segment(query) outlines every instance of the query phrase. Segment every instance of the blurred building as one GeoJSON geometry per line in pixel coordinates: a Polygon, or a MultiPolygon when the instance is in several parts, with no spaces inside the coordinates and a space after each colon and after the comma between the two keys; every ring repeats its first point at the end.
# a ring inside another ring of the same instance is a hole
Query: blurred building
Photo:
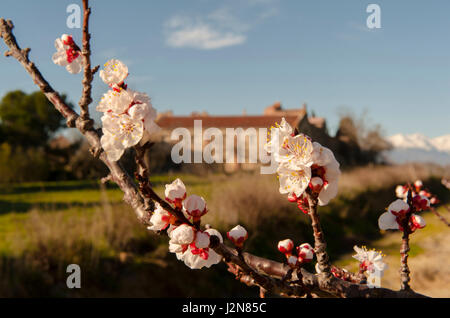
{"type": "MultiPolygon", "coordinates": [[[[156,123],[162,128],[160,140],[169,143],[177,143],[179,140],[171,140],[172,131],[177,128],[184,128],[188,129],[192,137],[191,145],[194,145],[194,120],[201,120],[203,133],[207,128],[219,128],[223,135],[224,150],[226,140],[225,136],[227,127],[235,129],[241,128],[245,130],[249,128],[254,128],[257,135],[257,152],[261,151],[262,144],[266,142],[267,135],[260,136],[260,128],[264,128],[270,131],[270,127],[276,123],[280,123],[283,117],[292,127],[296,127],[298,131],[306,134],[322,144],[330,146],[334,142],[334,138],[329,136],[325,119],[321,117],[312,116],[308,114],[306,104],[297,109],[284,109],[279,101],[265,108],[262,115],[247,115],[245,112],[241,115],[225,116],[214,116],[210,115],[206,112],[199,113],[195,112],[188,116],[176,116],[171,111],[159,114],[156,123]]],[[[236,159],[237,153],[235,148],[235,163],[224,163],[224,171],[231,172],[241,169],[246,170],[252,170],[257,168],[259,164],[249,163],[245,159],[245,163],[238,163],[236,159]]],[[[246,159],[250,156],[248,151],[249,147],[250,139],[246,138],[246,159]]],[[[200,142],[203,146],[207,145],[210,141],[202,138],[200,142]]],[[[235,139],[234,145],[236,149],[237,140],[235,139]]],[[[254,139],[251,143],[254,145],[254,139]]]]}

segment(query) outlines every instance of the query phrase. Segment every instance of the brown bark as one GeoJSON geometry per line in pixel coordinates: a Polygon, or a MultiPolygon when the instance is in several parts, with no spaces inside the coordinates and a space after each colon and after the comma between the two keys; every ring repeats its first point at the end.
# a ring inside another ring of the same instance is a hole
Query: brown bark
{"type": "Polygon", "coordinates": [[[98,70],[99,66],[97,66],[93,69],[91,69],[91,64],[90,57],[91,53],[90,48],[89,19],[91,13],[91,9],[89,6],[88,0],[83,0],[83,28],[82,49],[81,54],[83,61],[83,66],[84,68],[82,84],[83,84],[82,95],[80,99],[79,104],[81,111],[81,119],[86,122],[85,126],[92,126],[93,122],[89,115],[89,106],[92,102],[91,92],[92,86],[93,74],[98,70]]]}
{"type": "Polygon", "coordinates": [[[324,278],[329,279],[331,275],[331,267],[329,262],[329,258],[326,250],[327,246],[321,226],[319,216],[317,210],[318,202],[317,195],[311,194],[307,194],[308,201],[309,207],[309,215],[311,219],[311,223],[313,230],[315,243],[314,249],[316,254],[316,258],[319,265],[320,273],[324,278]]]}

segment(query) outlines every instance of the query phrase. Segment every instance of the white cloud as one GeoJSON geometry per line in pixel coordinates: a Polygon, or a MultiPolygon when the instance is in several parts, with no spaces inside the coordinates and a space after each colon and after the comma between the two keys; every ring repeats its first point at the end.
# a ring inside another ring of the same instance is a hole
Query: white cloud
{"type": "Polygon", "coordinates": [[[212,12],[208,15],[208,19],[209,19],[214,23],[220,27],[232,30],[236,32],[244,32],[250,30],[250,25],[247,23],[241,22],[232,11],[231,7],[222,7],[212,12]]]}
{"type": "Polygon", "coordinates": [[[273,0],[248,0],[248,2],[227,2],[227,5],[222,6],[203,16],[176,15],[171,18],[165,23],[164,28],[166,36],[166,44],[172,47],[177,48],[185,47],[206,50],[218,49],[242,44],[247,41],[247,37],[246,33],[262,21],[278,13],[277,9],[274,5],[273,0]]]}
{"type": "Polygon", "coordinates": [[[217,49],[241,44],[246,41],[247,37],[231,28],[226,29],[212,19],[206,22],[200,19],[194,20],[188,17],[180,16],[176,16],[169,20],[166,24],[167,37],[166,42],[169,46],[178,48],[183,47],[187,47],[208,50],[217,49]]]}

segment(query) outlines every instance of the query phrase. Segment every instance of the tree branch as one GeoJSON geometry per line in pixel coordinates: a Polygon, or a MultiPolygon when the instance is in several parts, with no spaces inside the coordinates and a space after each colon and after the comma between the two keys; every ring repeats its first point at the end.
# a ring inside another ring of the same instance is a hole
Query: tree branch
{"type": "Polygon", "coordinates": [[[81,111],[81,118],[85,123],[86,127],[93,126],[93,121],[89,115],[89,106],[92,102],[91,91],[92,89],[93,71],[91,68],[90,54],[91,56],[90,45],[89,20],[91,9],[89,6],[88,0],[83,0],[83,28],[82,51],[81,53],[83,60],[84,71],[82,83],[83,86],[82,95],[80,99],[79,104],[81,111]]]}
{"type": "Polygon", "coordinates": [[[323,231],[321,227],[319,217],[317,211],[318,202],[317,195],[312,194],[308,192],[307,196],[309,207],[309,215],[311,219],[311,223],[313,230],[315,242],[314,247],[315,252],[320,271],[321,271],[320,275],[323,276],[324,281],[328,280],[332,276],[331,271],[331,267],[329,262],[329,258],[326,250],[327,246],[324,236],[323,231]]]}
{"type": "Polygon", "coordinates": [[[409,221],[414,211],[414,207],[412,203],[412,189],[410,184],[409,188],[407,195],[407,202],[410,207],[409,211],[406,214],[402,222],[403,233],[402,236],[402,243],[400,251],[401,257],[401,266],[400,270],[401,280],[401,290],[410,290],[409,281],[410,283],[410,275],[409,277],[410,272],[408,264],[408,252],[410,251],[409,242],[410,229],[409,225],[409,221]]]}
{"type": "Polygon", "coordinates": [[[431,207],[431,211],[446,225],[449,227],[450,227],[450,223],[433,207],[431,207]]]}

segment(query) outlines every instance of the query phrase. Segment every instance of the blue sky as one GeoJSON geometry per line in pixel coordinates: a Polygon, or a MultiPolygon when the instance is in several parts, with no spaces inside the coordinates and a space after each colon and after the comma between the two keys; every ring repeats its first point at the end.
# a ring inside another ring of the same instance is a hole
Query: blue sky
{"type": "MultiPolygon", "coordinates": [[[[90,4],[93,8],[91,23],[93,63],[102,65],[108,58],[117,58],[127,63],[130,73],[128,83],[130,88],[145,91],[150,95],[158,111],[172,110],[177,114],[188,114],[193,111],[207,111],[212,114],[261,114],[264,107],[280,100],[285,108],[297,108],[304,102],[318,115],[326,117],[331,131],[337,127],[339,109],[346,107],[358,114],[368,111],[371,122],[381,124],[386,134],[419,132],[431,137],[450,134],[450,2],[445,0],[421,1],[348,1],[248,0],[210,1],[206,0],[138,1],[95,0],[90,4]],[[381,8],[381,29],[368,30],[366,8],[369,3],[377,3],[381,8]]],[[[81,74],[71,75],[51,61],[55,39],[64,33],[73,34],[75,40],[80,43],[81,29],[68,29],[66,7],[75,1],[45,1],[1,0],[0,5],[0,16],[14,20],[16,37],[22,47],[31,46],[31,58],[55,89],[68,94],[72,102],[77,103],[81,93],[81,74]]],[[[36,89],[30,78],[16,61],[2,57],[0,61],[0,96],[15,88],[30,92],[36,89]]],[[[94,107],[107,88],[97,77],[94,83],[94,107]]]]}

